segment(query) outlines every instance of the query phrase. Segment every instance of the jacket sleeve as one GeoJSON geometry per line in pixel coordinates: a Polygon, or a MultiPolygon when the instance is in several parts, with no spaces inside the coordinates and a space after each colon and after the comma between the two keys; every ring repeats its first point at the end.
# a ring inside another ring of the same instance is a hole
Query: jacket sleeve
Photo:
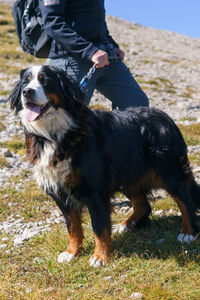
{"type": "MultiPolygon", "coordinates": [[[[119,48],[119,46],[116,42],[112,37],[109,32],[109,31],[107,27],[106,21],[104,21],[104,27],[105,25],[107,39],[109,43],[113,43],[113,44],[115,48],[119,48]]],[[[105,9],[104,7],[104,20],[106,20],[106,16],[105,9]]]]}
{"type": "Polygon", "coordinates": [[[112,37],[109,33],[106,22],[105,24],[106,30],[107,38],[110,43],[114,43],[113,44],[115,48],[119,48],[119,46],[112,37]]]}
{"type": "Polygon", "coordinates": [[[40,7],[44,23],[45,29],[48,35],[70,53],[75,54],[80,54],[84,60],[85,59],[90,60],[94,53],[99,50],[94,44],[86,40],[79,35],[67,24],[64,12],[66,6],[67,0],[47,1],[49,0],[39,0],[40,7]]]}

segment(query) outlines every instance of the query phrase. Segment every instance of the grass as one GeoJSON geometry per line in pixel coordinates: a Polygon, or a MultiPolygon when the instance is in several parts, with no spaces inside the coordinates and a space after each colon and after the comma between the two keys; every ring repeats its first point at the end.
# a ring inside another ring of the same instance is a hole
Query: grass
{"type": "MultiPolygon", "coordinates": [[[[115,235],[113,239],[113,257],[111,262],[104,268],[96,270],[90,267],[88,261],[94,249],[93,237],[90,225],[89,217],[86,215],[84,219],[85,223],[84,229],[86,238],[83,245],[83,252],[79,257],[69,264],[59,265],[56,260],[58,254],[65,249],[68,238],[64,224],[54,225],[51,231],[45,234],[33,238],[22,247],[15,248],[8,254],[3,251],[1,255],[0,276],[0,299],[114,299],[128,299],[133,292],[142,292],[144,299],[197,299],[200,295],[200,259],[199,252],[200,248],[198,243],[194,243],[190,245],[181,245],[175,240],[178,233],[180,224],[180,217],[172,217],[154,218],[152,221],[152,227],[132,233],[128,233],[120,235],[115,235]],[[160,238],[164,238],[165,242],[161,244],[157,243],[160,238]]],[[[124,219],[124,215],[114,215],[114,222],[124,219]]]]}
{"type": "Polygon", "coordinates": [[[171,66],[176,66],[176,65],[181,63],[182,61],[183,60],[175,59],[169,59],[163,58],[162,61],[167,63],[171,66]]]}
{"type": "MultiPolygon", "coordinates": [[[[11,10],[11,6],[4,4],[0,4],[0,58],[1,72],[7,74],[18,75],[21,69],[26,67],[30,65],[31,62],[36,64],[44,62],[44,60],[38,59],[34,57],[23,52],[20,47],[18,41],[15,31],[14,21],[12,17],[11,10]]],[[[1,95],[3,92],[1,90],[1,95]]]]}
{"type": "Polygon", "coordinates": [[[140,61],[142,64],[150,64],[154,63],[150,60],[144,59],[140,61]]]}
{"type": "MultiPolygon", "coordinates": [[[[181,217],[174,215],[155,216],[151,217],[151,224],[148,228],[131,233],[117,234],[113,237],[113,254],[112,261],[105,267],[101,269],[94,269],[90,267],[88,261],[94,250],[94,240],[89,215],[84,213],[84,229],[85,237],[82,254],[69,264],[57,264],[57,255],[66,249],[68,238],[67,231],[64,223],[53,225],[50,232],[44,233],[31,239],[23,245],[18,247],[13,247],[13,236],[0,232],[0,245],[6,243],[7,247],[0,250],[0,299],[81,299],[128,299],[133,292],[139,292],[143,294],[143,299],[198,299],[200,295],[200,245],[198,241],[188,245],[182,245],[176,240],[181,224],[181,217]],[[1,239],[7,237],[8,241],[2,243],[1,239]],[[159,239],[164,239],[164,243],[159,243],[159,239]]],[[[16,218],[24,218],[24,223],[45,220],[49,215],[49,210],[54,205],[52,201],[36,187],[35,182],[29,179],[31,172],[24,172],[11,179],[13,186],[0,191],[1,204],[0,215],[0,223],[12,215],[16,218]],[[19,191],[14,188],[19,182],[23,182],[23,189],[19,191]],[[14,205],[8,206],[11,201],[14,205]],[[25,178],[29,180],[25,184],[25,178]]],[[[153,210],[163,210],[167,212],[171,209],[175,212],[179,210],[172,198],[168,196],[163,199],[158,199],[152,203],[153,210]]],[[[113,224],[123,221],[127,216],[121,213],[112,213],[113,224]]],[[[122,197],[118,193],[117,198],[122,197]]]]}
{"type": "Polygon", "coordinates": [[[187,86],[184,93],[181,95],[184,99],[185,98],[190,99],[194,97],[192,96],[196,93],[196,89],[195,91],[194,87],[191,86],[187,86]]]}
{"type": "Polygon", "coordinates": [[[0,122],[0,132],[6,129],[5,125],[4,124],[0,122]]]}
{"type": "Polygon", "coordinates": [[[183,117],[185,118],[181,118],[180,121],[192,121],[190,122],[194,121],[193,122],[197,121],[197,118],[195,117],[183,117]]]}
{"type": "Polygon", "coordinates": [[[189,125],[185,125],[179,124],[179,128],[181,131],[185,140],[187,145],[196,145],[200,144],[200,123],[194,123],[196,124],[189,125]]]}
{"type": "Polygon", "coordinates": [[[200,166],[200,153],[196,152],[198,153],[190,154],[189,157],[190,162],[198,166],[200,166]]]}
{"type": "Polygon", "coordinates": [[[160,77],[156,77],[149,80],[145,80],[142,78],[137,78],[137,82],[142,86],[142,89],[147,90],[150,88],[152,91],[163,92],[170,94],[174,94],[176,93],[176,89],[172,82],[169,79],[160,77]]]}
{"type": "Polygon", "coordinates": [[[13,151],[15,153],[21,154],[21,155],[25,154],[25,142],[24,138],[23,138],[19,136],[15,136],[10,140],[2,142],[0,142],[0,147],[7,148],[11,151],[13,151]]]}
{"type": "Polygon", "coordinates": [[[6,159],[7,158],[5,158],[1,156],[0,157],[0,169],[1,169],[8,166],[9,165],[6,159]]]}
{"type": "MultiPolygon", "coordinates": [[[[83,246],[83,251],[79,258],[68,264],[57,264],[57,255],[66,249],[68,237],[64,223],[53,225],[50,231],[35,237],[26,242],[22,246],[14,247],[13,236],[0,231],[0,300],[60,299],[81,299],[85,300],[96,299],[130,299],[132,292],[139,292],[143,294],[143,299],[161,300],[183,299],[200,299],[200,241],[195,242],[190,245],[180,245],[176,239],[181,226],[181,218],[175,215],[153,216],[151,222],[151,227],[132,233],[117,235],[113,236],[113,259],[105,268],[95,269],[90,267],[88,261],[94,250],[94,239],[88,214],[84,214],[84,219],[84,226],[85,238],[83,246]],[[164,243],[158,243],[158,239],[164,239],[164,243]],[[5,249],[1,248],[2,244],[6,244],[5,249]]],[[[0,210],[0,224],[7,220],[9,216],[13,215],[15,219],[24,218],[23,223],[45,221],[49,217],[50,211],[55,205],[36,185],[32,179],[29,171],[24,171],[17,176],[12,177],[8,186],[0,190],[1,205],[0,210]]],[[[10,6],[0,4],[0,58],[1,72],[6,74],[8,79],[11,75],[17,75],[21,69],[31,64],[44,62],[24,53],[19,46],[15,32],[10,6]]],[[[200,123],[187,126],[179,125],[188,145],[195,145],[200,144],[200,123]]],[[[141,77],[137,79],[147,86],[159,90],[174,92],[176,87],[166,78],[157,77],[145,83],[141,77]]],[[[0,147],[7,148],[11,151],[20,154],[25,154],[25,143],[21,136],[15,136],[11,141],[0,141],[0,147]]],[[[167,212],[172,208],[176,215],[178,210],[176,205],[170,197],[166,196],[165,199],[158,199],[152,203],[153,210],[163,210],[167,212]]],[[[117,223],[125,219],[126,215],[121,213],[113,213],[113,223],[117,223]]],[[[200,160],[197,153],[190,156],[192,162],[198,165],[200,160]]],[[[0,156],[0,169],[9,165],[5,158],[0,156]]],[[[4,123],[5,115],[1,114],[0,132],[5,129],[4,123]]],[[[166,63],[177,65],[180,61],[166,61],[166,63]]],[[[0,95],[7,95],[8,90],[2,90],[0,95]]],[[[193,93],[192,89],[187,88],[186,93],[193,93]]],[[[153,63],[147,59],[144,64],[153,63]]]]}
{"type": "Polygon", "coordinates": [[[1,207],[0,211],[1,213],[0,217],[0,221],[7,219],[9,215],[18,215],[18,218],[24,218],[26,222],[32,222],[45,220],[49,214],[49,198],[36,186],[35,181],[29,180],[27,184],[24,180],[31,179],[31,175],[29,171],[24,171],[23,173],[19,174],[19,176],[11,178],[11,184],[9,188],[6,188],[0,191],[1,207]],[[21,190],[15,189],[15,185],[19,183],[23,183],[23,189],[21,190]],[[7,205],[13,201],[14,206],[7,205]],[[17,212],[15,211],[17,206],[17,212]]]}
{"type": "Polygon", "coordinates": [[[11,90],[4,90],[0,91],[0,96],[8,96],[11,92],[11,90]]]}

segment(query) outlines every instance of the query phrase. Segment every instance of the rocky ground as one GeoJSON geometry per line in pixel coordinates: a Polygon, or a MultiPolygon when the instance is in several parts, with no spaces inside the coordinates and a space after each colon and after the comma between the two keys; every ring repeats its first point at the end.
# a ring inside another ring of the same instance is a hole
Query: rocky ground
{"type": "MultiPolygon", "coordinates": [[[[144,27],[138,24],[127,22],[114,17],[108,17],[108,26],[112,35],[118,42],[126,54],[126,62],[136,79],[145,91],[150,99],[150,105],[160,108],[169,114],[177,123],[190,124],[200,122],[200,93],[199,76],[200,62],[199,58],[200,44],[200,39],[196,39],[165,31],[144,27]]],[[[52,207],[49,211],[49,216],[43,221],[37,222],[24,222],[23,218],[17,217],[17,215],[11,215],[5,220],[0,223],[0,231],[14,235],[14,245],[20,245],[26,240],[39,233],[50,229],[51,224],[64,221],[56,209],[52,207]]],[[[24,171],[31,171],[31,167],[25,159],[23,155],[17,154],[2,145],[0,148],[0,155],[7,161],[7,165],[0,168],[0,189],[4,189],[13,185],[11,178],[18,175],[24,171]]],[[[0,96],[0,115],[2,127],[0,131],[0,143],[11,140],[14,136],[23,137],[23,131],[16,117],[10,112],[7,96],[0,96]]],[[[0,86],[2,90],[7,90],[14,86],[16,80],[16,76],[9,76],[9,81],[5,74],[0,73],[0,86]]],[[[99,94],[95,93],[92,100],[91,105],[98,104],[108,106],[111,104],[99,94]]],[[[126,200],[119,199],[115,208],[125,213],[129,213],[130,207],[126,200]]],[[[23,190],[25,181],[29,181],[31,177],[19,180],[20,181],[14,183],[15,190],[23,190]]],[[[200,145],[189,146],[189,153],[198,153],[200,150],[200,145]]],[[[200,181],[200,169],[197,165],[193,165],[195,176],[198,181],[200,181]]],[[[6,247],[6,239],[2,239],[0,248],[6,247]]],[[[158,214],[163,214],[162,210],[153,213],[158,214]]],[[[165,193],[161,192],[161,197],[165,197],[165,193]]],[[[8,205],[12,206],[14,203],[10,202],[8,205]]],[[[167,213],[174,213],[174,210],[167,213]]]]}

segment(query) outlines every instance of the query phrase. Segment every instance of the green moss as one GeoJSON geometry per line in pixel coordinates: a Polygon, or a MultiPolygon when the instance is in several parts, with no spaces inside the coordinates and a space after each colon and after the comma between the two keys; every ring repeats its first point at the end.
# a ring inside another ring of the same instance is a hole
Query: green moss
{"type": "Polygon", "coordinates": [[[200,123],[194,123],[196,124],[188,125],[178,125],[182,133],[187,145],[196,145],[200,144],[200,123]]]}

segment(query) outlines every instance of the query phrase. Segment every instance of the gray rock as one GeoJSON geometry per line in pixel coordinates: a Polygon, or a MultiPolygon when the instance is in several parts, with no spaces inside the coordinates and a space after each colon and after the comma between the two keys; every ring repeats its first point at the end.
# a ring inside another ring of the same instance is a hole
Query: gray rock
{"type": "Polygon", "coordinates": [[[6,157],[9,158],[7,157],[12,158],[13,156],[13,154],[10,150],[6,149],[4,153],[4,157],[6,157]]]}

